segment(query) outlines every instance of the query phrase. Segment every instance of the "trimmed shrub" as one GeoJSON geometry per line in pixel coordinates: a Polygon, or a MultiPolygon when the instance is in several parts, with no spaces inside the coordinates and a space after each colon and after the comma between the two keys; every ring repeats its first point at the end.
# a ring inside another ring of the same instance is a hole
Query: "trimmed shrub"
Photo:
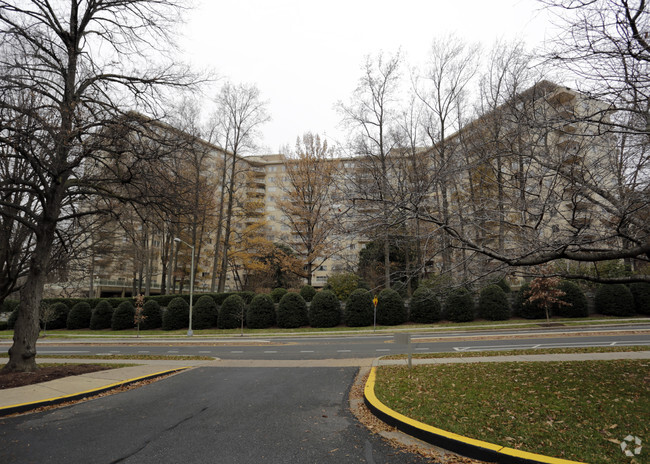
{"type": "Polygon", "coordinates": [[[410,321],[417,323],[422,323],[426,324],[435,322],[441,320],[442,314],[441,305],[433,290],[425,287],[419,287],[413,294],[410,303],[410,310],[409,317],[410,321]]]}
{"type": "Polygon", "coordinates": [[[622,284],[601,285],[597,291],[595,297],[595,308],[597,313],[605,315],[620,316],[629,316],[634,315],[634,298],[628,287],[622,284]]]}
{"type": "Polygon", "coordinates": [[[270,295],[274,302],[275,303],[279,303],[283,296],[287,294],[289,290],[282,288],[276,288],[271,291],[270,295]]]}
{"type": "Polygon", "coordinates": [[[18,308],[15,308],[10,314],[7,320],[7,329],[9,330],[13,330],[18,316],[18,308]]]}
{"type": "Polygon", "coordinates": [[[510,316],[510,308],[506,293],[504,291],[499,285],[494,284],[486,287],[480,292],[478,309],[479,317],[488,320],[507,320],[510,316]]]}
{"type": "Polygon", "coordinates": [[[636,314],[650,315],[650,283],[641,282],[631,284],[629,288],[633,296],[636,314]]]}
{"type": "Polygon", "coordinates": [[[244,301],[246,305],[250,304],[250,303],[254,297],[255,297],[256,293],[252,291],[243,291],[238,293],[238,294],[244,301]]]}
{"type": "Polygon", "coordinates": [[[214,294],[211,295],[217,306],[221,306],[226,299],[227,298],[236,293],[230,292],[226,292],[222,293],[218,293],[214,294]]]}
{"type": "Polygon", "coordinates": [[[188,327],[189,321],[189,305],[183,298],[177,297],[171,301],[163,313],[162,320],[162,330],[180,330],[188,327]]]}
{"type": "Polygon", "coordinates": [[[218,313],[217,327],[220,329],[230,329],[239,328],[242,323],[242,317],[245,317],[245,312],[246,306],[244,300],[238,295],[234,294],[225,299],[218,313]]]}
{"type": "Polygon", "coordinates": [[[197,302],[193,306],[193,319],[192,324],[193,328],[198,330],[211,328],[217,326],[218,312],[217,306],[212,298],[208,295],[204,295],[199,298],[197,302]]]}
{"type": "Polygon", "coordinates": [[[334,291],[324,290],[315,294],[311,304],[308,315],[310,327],[321,328],[334,327],[339,325],[341,321],[341,305],[334,291]]]}
{"type": "Polygon", "coordinates": [[[362,289],[357,289],[350,294],[346,303],[345,310],[345,324],[350,327],[361,327],[368,326],[373,324],[374,313],[373,296],[369,291],[362,289]]]}
{"type": "Polygon", "coordinates": [[[111,328],[111,321],[113,312],[113,308],[109,302],[104,300],[97,304],[92,313],[90,324],[90,330],[100,330],[107,329],[111,328]]]}
{"type": "Polygon", "coordinates": [[[84,302],[80,302],[73,306],[68,315],[66,323],[66,327],[71,330],[78,329],[86,329],[90,327],[90,320],[92,316],[92,310],[90,305],[84,302]]]}
{"type": "Polygon", "coordinates": [[[0,331],[8,330],[8,322],[6,321],[0,321],[0,331]]]}
{"type": "Polygon", "coordinates": [[[158,329],[162,327],[162,310],[160,304],[155,300],[150,300],[145,302],[143,306],[142,313],[144,320],[140,324],[140,330],[147,330],[158,329]]]}
{"type": "Polygon", "coordinates": [[[282,298],[279,303],[277,314],[277,323],[279,328],[297,328],[303,326],[308,325],[308,319],[306,302],[298,293],[288,292],[282,298]]]}
{"type": "Polygon", "coordinates": [[[511,290],[510,286],[505,278],[503,278],[496,282],[496,284],[507,294],[508,294],[512,291],[511,290]]]}
{"type": "Polygon", "coordinates": [[[450,293],[445,303],[445,309],[444,313],[447,320],[454,322],[468,322],[474,320],[475,316],[474,311],[474,304],[471,292],[464,288],[457,288],[450,293]]]}
{"type": "Polygon", "coordinates": [[[117,297],[113,298],[109,298],[105,299],[110,303],[113,308],[117,308],[120,304],[126,301],[131,302],[131,298],[125,297],[124,298],[118,297],[120,298],[117,297]]]}
{"type": "Polygon", "coordinates": [[[262,329],[271,327],[276,324],[276,315],[275,306],[271,297],[265,294],[255,295],[249,306],[246,315],[247,326],[252,329],[262,329]]]}
{"type": "Polygon", "coordinates": [[[113,313],[111,321],[111,329],[115,331],[131,329],[135,328],[134,316],[135,318],[135,309],[131,301],[125,301],[120,303],[113,313]]]}
{"type": "Polygon", "coordinates": [[[300,290],[300,296],[307,302],[311,302],[317,292],[316,291],[311,285],[304,285],[300,290]]]}
{"type": "Polygon", "coordinates": [[[51,319],[46,322],[45,326],[47,330],[65,329],[70,308],[64,303],[54,303],[51,308],[53,312],[51,319]]]}
{"type": "Polygon", "coordinates": [[[11,300],[5,299],[0,307],[0,313],[10,313],[17,309],[19,304],[19,301],[15,300],[11,300]]]}
{"type": "Polygon", "coordinates": [[[546,313],[543,307],[540,306],[539,300],[533,301],[532,303],[527,301],[529,295],[530,287],[530,283],[523,283],[515,297],[514,305],[514,313],[518,316],[527,319],[541,319],[546,318],[546,313]]]}
{"type": "Polygon", "coordinates": [[[378,296],[377,313],[377,324],[389,326],[403,324],[407,319],[407,312],[402,298],[397,291],[390,289],[383,289],[378,296]]]}
{"type": "Polygon", "coordinates": [[[566,294],[557,298],[569,304],[568,305],[554,304],[552,308],[552,314],[563,317],[587,317],[589,314],[588,301],[584,293],[578,285],[570,281],[562,281],[557,287],[566,294]]]}

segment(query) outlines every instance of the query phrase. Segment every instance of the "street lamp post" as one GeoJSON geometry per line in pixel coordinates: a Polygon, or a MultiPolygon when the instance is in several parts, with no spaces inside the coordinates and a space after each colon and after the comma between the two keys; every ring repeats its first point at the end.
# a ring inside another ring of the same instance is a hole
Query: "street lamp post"
{"type": "Polygon", "coordinates": [[[194,246],[184,241],[177,237],[173,240],[178,243],[183,243],[190,247],[192,252],[191,257],[191,263],[190,290],[189,313],[189,328],[186,336],[193,336],[192,325],[192,318],[193,296],[194,272],[194,253],[195,249],[194,246]]]}

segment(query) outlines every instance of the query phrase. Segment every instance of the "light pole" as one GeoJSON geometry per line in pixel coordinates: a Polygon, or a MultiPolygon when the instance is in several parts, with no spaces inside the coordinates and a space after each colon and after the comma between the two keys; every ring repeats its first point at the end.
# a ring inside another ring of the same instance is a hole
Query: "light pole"
{"type": "Polygon", "coordinates": [[[194,246],[184,241],[177,237],[173,240],[178,243],[183,243],[190,247],[192,252],[191,257],[191,265],[190,288],[189,314],[189,328],[186,336],[193,336],[192,325],[192,317],[193,295],[194,271],[194,250],[195,250],[194,246]]]}

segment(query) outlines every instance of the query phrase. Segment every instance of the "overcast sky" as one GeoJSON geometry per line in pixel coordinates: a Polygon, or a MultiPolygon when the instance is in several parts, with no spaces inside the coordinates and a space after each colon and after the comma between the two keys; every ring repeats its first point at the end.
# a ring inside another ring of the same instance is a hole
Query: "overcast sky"
{"type": "Polygon", "coordinates": [[[307,131],[316,132],[335,140],[342,138],[339,114],[333,109],[337,101],[347,101],[358,82],[365,57],[380,52],[391,54],[400,49],[409,67],[424,63],[433,38],[454,33],[468,41],[480,41],[488,50],[497,39],[524,39],[530,47],[538,46],[551,32],[547,14],[536,0],[466,0],[459,2],[447,0],[344,0],[315,1],[307,0],[241,0],[230,2],[199,0],[183,28],[185,38],[180,43],[187,61],[199,68],[212,69],[220,76],[235,82],[255,83],[268,103],[272,121],[263,127],[262,153],[276,152],[283,144],[293,145],[297,136],[307,131]]]}

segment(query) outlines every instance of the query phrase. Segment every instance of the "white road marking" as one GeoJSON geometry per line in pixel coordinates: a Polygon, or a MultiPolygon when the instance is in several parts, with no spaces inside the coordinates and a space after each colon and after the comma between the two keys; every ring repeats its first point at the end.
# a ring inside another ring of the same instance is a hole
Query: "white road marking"
{"type": "Polygon", "coordinates": [[[242,351],[231,351],[231,353],[236,354],[240,354],[244,352],[242,351]]]}

